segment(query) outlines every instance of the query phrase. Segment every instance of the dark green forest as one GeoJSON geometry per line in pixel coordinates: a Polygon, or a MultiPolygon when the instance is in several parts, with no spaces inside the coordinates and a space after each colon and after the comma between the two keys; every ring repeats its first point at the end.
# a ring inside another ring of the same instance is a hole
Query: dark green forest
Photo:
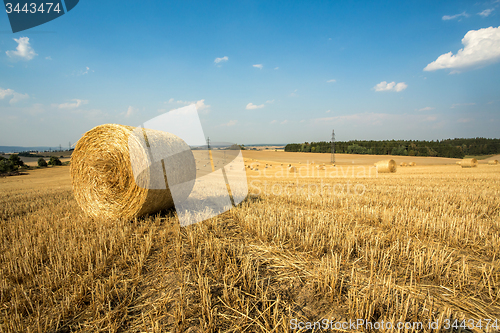
{"type": "MultiPolygon", "coordinates": [[[[404,140],[362,141],[358,140],[348,141],[339,141],[335,142],[335,153],[358,154],[389,155],[416,156],[448,157],[451,158],[462,158],[467,155],[489,155],[500,154],[500,139],[474,138],[457,138],[432,141],[408,140],[404,140]]],[[[331,142],[322,141],[320,142],[311,142],[287,144],[284,151],[293,152],[331,153],[331,142]]]]}

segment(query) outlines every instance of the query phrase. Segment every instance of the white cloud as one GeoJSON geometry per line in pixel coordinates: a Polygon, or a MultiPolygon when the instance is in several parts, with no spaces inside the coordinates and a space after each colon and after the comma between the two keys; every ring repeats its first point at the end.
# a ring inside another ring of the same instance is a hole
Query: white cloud
{"type": "Polygon", "coordinates": [[[187,101],[177,100],[176,102],[174,98],[170,98],[168,102],[170,104],[174,104],[189,105],[194,104],[198,111],[206,110],[206,109],[210,108],[210,105],[206,105],[204,101],[206,100],[204,99],[203,99],[196,101],[187,101]]]}
{"type": "Polygon", "coordinates": [[[198,111],[205,110],[210,107],[210,105],[206,105],[204,102],[205,100],[204,99],[197,101],[195,104],[196,107],[198,111]]]}
{"type": "Polygon", "coordinates": [[[425,107],[418,110],[419,111],[428,111],[433,110],[436,108],[432,107],[425,107]]]}
{"type": "Polygon", "coordinates": [[[279,124],[283,124],[283,125],[288,123],[288,120],[285,120],[283,121],[279,124]]]}
{"type": "Polygon", "coordinates": [[[253,67],[261,69],[263,68],[263,65],[261,64],[254,64],[253,67]]]}
{"type": "Polygon", "coordinates": [[[277,122],[277,120],[273,120],[269,123],[272,124],[278,123],[277,122]]]}
{"type": "Polygon", "coordinates": [[[488,17],[492,12],[493,10],[494,12],[494,8],[490,8],[492,9],[486,9],[479,13],[477,14],[483,17],[488,17]]]}
{"type": "Polygon", "coordinates": [[[27,93],[23,94],[18,93],[14,93],[12,99],[8,102],[11,104],[17,103],[18,102],[24,99],[28,99],[29,97],[29,95],[27,93]]]}
{"type": "Polygon", "coordinates": [[[223,63],[228,61],[228,57],[226,56],[223,57],[215,58],[214,63],[216,64],[223,63]]]}
{"type": "Polygon", "coordinates": [[[81,72],[80,75],[85,75],[89,73],[90,72],[94,72],[94,70],[92,70],[88,67],[86,67],[86,70],[81,72]]]}
{"type": "Polygon", "coordinates": [[[461,106],[469,106],[477,104],[475,103],[457,103],[453,104],[450,108],[455,108],[461,106]]]}
{"type": "Polygon", "coordinates": [[[236,120],[231,120],[227,123],[223,124],[220,125],[223,126],[232,126],[236,125],[238,121],[236,120]]]}
{"type": "Polygon", "coordinates": [[[330,113],[331,111],[332,110],[328,110],[324,113],[330,113]]]}
{"type": "Polygon", "coordinates": [[[328,80],[327,83],[333,83],[337,81],[334,79],[330,79],[332,80],[328,80]]]}
{"type": "Polygon", "coordinates": [[[269,104],[275,103],[273,102],[276,100],[273,99],[274,100],[269,100],[265,102],[269,104]]]}
{"type": "Polygon", "coordinates": [[[335,122],[342,123],[345,121],[350,121],[362,123],[373,124],[379,124],[382,120],[391,118],[391,114],[379,113],[375,113],[361,113],[349,115],[338,116],[319,118],[314,119],[315,122],[335,122]]]}
{"type": "Polygon", "coordinates": [[[18,44],[17,48],[16,46],[16,51],[6,51],[7,56],[11,58],[18,58],[26,60],[30,60],[34,58],[37,54],[35,53],[33,49],[30,45],[28,37],[22,37],[18,39],[14,39],[18,44]]]}
{"type": "Polygon", "coordinates": [[[298,89],[295,89],[294,92],[293,92],[288,96],[292,97],[296,97],[297,96],[296,91],[297,93],[298,89]]]}
{"type": "Polygon", "coordinates": [[[477,30],[471,30],[467,32],[462,40],[464,47],[458,51],[456,55],[454,55],[450,52],[441,55],[433,62],[427,65],[424,69],[424,71],[431,71],[448,68],[453,69],[458,69],[476,66],[484,66],[500,60],[500,27],[490,27],[477,30]]]}
{"type": "Polygon", "coordinates": [[[83,105],[88,104],[88,100],[73,99],[70,101],[74,101],[72,103],[54,104],[52,105],[60,109],[75,109],[83,105]]]}
{"type": "Polygon", "coordinates": [[[404,90],[408,87],[407,86],[404,82],[397,83],[397,84],[393,81],[394,82],[387,83],[386,81],[382,81],[374,87],[375,91],[392,91],[399,92],[404,90]]]}
{"type": "Polygon", "coordinates": [[[52,60],[51,56],[48,56],[44,58],[47,60],[52,60]]]}
{"type": "Polygon", "coordinates": [[[129,106],[126,113],[125,112],[125,117],[128,118],[134,114],[135,112],[136,114],[137,109],[133,108],[135,107],[129,106]]]}
{"type": "Polygon", "coordinates": [[[442,20],[451,20],[456,19],[462,17],[467,17],[469,16],[465,11],[463,12],[462,13],[450,16],[448,15],[444,15],[442,18],[442,20]]]}
{"type": "Polygon", "coordinates": [[[439,124],[437,115],[407,114],[395,114],[383,113],[366,112],[360,113],[311,119],[311,125],[324,125],[328,126],[331,124],[348,127],[358,127],[363,128],[367,126],[392,126],[404,124],[411,124],[420,127],[426,123],[433,122],[432,126],[438,126],[439,124]]]}
{"type": "Polygon", "coordinates": [[[252,103],[248,103],[246,106],[246,108],[247,110],[256,109],[264,108],[265,105],[263,104],[259,105],[255,105],[252,103]]]}
{"type": "Polygon", "coordinates": [[[274,70],[278,70],[279,68],[280,67],[275,67],[274,70]]]}
{"type": "Polygon", "coordinates": [[[10,98],[9,102],[11,105],[16,103],[24,99],[28,99],[29,97],[30,96],[26,93],[24,94],[18,93],[11,89],[4,89],[0,88],[0,99],[3,99],[7,97],[11,97],[11,100],[10,98]]]}
{"type": "Polygon", "coordinates": [[[468,123],[473,121],[473,119],[469,118],[461,118],[456,121],[459,123],[468,123]]]}

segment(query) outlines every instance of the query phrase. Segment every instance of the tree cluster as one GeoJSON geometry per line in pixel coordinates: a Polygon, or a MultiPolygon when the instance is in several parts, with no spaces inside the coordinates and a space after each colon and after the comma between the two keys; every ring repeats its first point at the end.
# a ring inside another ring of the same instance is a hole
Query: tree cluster
{"type": "MultiPolygon", "coordinates": [[[[335,142],[335,153],[358,154],[389,155],[416,156],[427,156],[457,158],[462,158],[467,155],[489,155],[500,154],[500,139],[474,138],[468,139],[461,138],[457,139],[451,139],[431,141],[419,140],[400,140],[364,141],[360,140],[344,141],[335,142]]],[[[323,142],[316,142],[297,144],[298,143],[285,145],[285,151],[294,152],[306,152],[331,153],[331,142],[321,141],[323,142]]]]}
{"type": "Polygon", "coordinates": [[[24,166],[24,163],[17,154],[12,154],[8,159],[3,157],[4,156],[0,156],[0,173],[4,173],[17,171],[20,167],[24,166]]]}

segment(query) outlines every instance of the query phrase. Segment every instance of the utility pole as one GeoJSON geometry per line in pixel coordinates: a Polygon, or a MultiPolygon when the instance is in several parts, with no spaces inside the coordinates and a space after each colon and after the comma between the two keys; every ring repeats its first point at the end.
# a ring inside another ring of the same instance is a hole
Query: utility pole
{"type": "Polygon", "coordinates": [[[334,130],[332,130],[331,147],[331,163],[334,164],[335,164],[335,134],[334,130]]]}

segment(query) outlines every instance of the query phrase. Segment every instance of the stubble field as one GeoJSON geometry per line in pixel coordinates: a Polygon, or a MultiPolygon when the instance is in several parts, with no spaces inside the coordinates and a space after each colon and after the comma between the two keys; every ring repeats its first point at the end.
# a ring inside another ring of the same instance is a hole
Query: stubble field
{"type": "Polygon", "coordinates": [[[247,170],[250,196],[239,206],[213,219],[183,228],[179,227],[173,210],[133,221],[92,220],[84,216],[72,195],[68,167],[33,170],[29,175],[0,178],[0,332],[317,332],[326,330],[306,328],[318,321],[340,331],[371,331],[366,323],[353,329],[342,324],[362,319],[374,323],[404,324],[408,332],[429,332],[429,323],[466,325],[476,332],[498,330],[491,326],[500,315],[500,167],[480,164],[478,168],[463,169],[449,161],[427,165],[418,161],[416,167],[399,168],[396,174],[376,174],[364,160],[358,163],[342,162],[335,168],[328,166],[323,171],[303,160],[279,160],[262,152],[245,152],[246,164],[259,164],[259,170],[247,170]],[[287,162],[297,167],[297,173],[287,173],[287,162]]]}

